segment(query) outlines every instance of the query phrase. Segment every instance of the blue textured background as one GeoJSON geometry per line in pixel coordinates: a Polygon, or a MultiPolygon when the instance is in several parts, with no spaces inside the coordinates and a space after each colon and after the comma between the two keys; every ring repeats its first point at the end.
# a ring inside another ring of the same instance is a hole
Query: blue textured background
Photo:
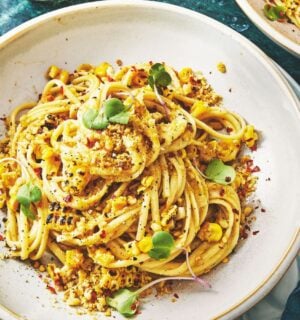
{"type": "MultiPolygon", "coordinates": [[[[238,7],[234,0],[186,0],[182,1],[178,0],[161,0],[164,2],[179,5],[205,14],[227,25],[245,36],[260,47],[263,51],[280,65],[300,84],[300,60],[285,51],[270,40],[254,26],[238,7]]],[[[21,0],[0,0],[0,35],[25,21],[49,11],[53,10],[74,4],[84,3],[90,1],[84,0],[51,0],[47,1],[21,0]]]]}

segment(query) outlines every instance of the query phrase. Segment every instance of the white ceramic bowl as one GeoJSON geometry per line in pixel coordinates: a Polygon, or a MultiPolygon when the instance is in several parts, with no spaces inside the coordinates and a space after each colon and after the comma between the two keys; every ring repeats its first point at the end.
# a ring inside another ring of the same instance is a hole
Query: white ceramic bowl
{"type": "Polygon", "coordinates": [[[300,29],[294,25],[290,23],[282,23],[268,20],[268,18],[264,16],[263,9],[265,4],[265,0],[236,0],[236,1],[240,7],[252,22],[267,36],[272,40],[282,47],[287,50],[295,56],[300,57],[300,29]]]}
{"type": "MultiPolygon", "coordinates": [[[[260,230],[258,234],[241,243],[229,263],[220,266],[206,277],[212,284],[214,290],[204,291],[193,285],[176,289],[180,297],[177,303],[171,303],[171,297],[155,298],[151,297],[145,302],[139,319],[184,320],[233,319],[245,311],[267,294],[285,272],[299,249],[299,206],[300,192],[298,179],[300,175],[299,159],[300,155],[299,144],[300,139],[299,110],[297,99],[285,80],[260,50],[240,35],[223,25],[207,17],[179,7],[149,1],[103,1],[66,8],[31,20],[0,38],[0,97],[1,113],[7,113],[19,103],[35,99],[45,83],[44,73],[49,65],[55,64],[72,70],[82,62],[98,63],[103,60],[112,61],[121,58],[126,64],[145,61],[165,61],[177,68],[188,66],[202,70],[216,90],[223,95],[225,106],[240,113],[262,133],[262,140],[259,150],[253,154],[256,164],[262,168],[255,198],[260,200],[266,212],[256,212],[257,218],[252,230],[260,230]],[[221,60],[227,65],[228,73],[223,75],[216,70],[216,64],[221,60]],[[265,181],[269,176],[272,181],[265,181]]],[[[20,262],[9,260],[0,263],[0,304],[14,315],[32,320],[43,319],[47,320],[90,319],[90,316],[77,316],[75,311],[60,302],[54,304],[52,300],[61,298],[50,294],[34,271],[20,262]]],[[[99,315],[98,319],[106,319],[104,315],[99,315]]]]}

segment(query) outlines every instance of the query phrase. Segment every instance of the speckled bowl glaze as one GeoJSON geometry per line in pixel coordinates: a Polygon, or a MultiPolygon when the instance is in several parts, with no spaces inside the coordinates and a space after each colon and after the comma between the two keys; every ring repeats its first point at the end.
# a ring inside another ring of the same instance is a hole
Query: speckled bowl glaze
{"type": "Polygon", "coordinates": [[[300,58],[300,29],[294,25],[290,23],[282,23],[275,21],[271,21],[266,18],[263,12],[263,9],[265,4],[265,0],[236,0],[239,6],[253,23],[272,40],[285,49],[294,55],[300,58]]]}
{"type": "MultiPolygon", "coordinates": [[[[300,193],[298,179],[300,175],[299,159],[300,149],[299,103],[284,78],[262,52],[247,40],[227,27],[207,17],[185,9],[169,5],[145,1],[103,1],[66,8],[34,19],[13,30],[0,38],[0,97],[1,113],[7,113],[21,102],[35,100],[45,83],[44,73],[49,65],[54,64],[73,70],[79,64],[85,62],[96,64],[104,60],[113,62],[120,58],[126,64],[145,61],[165,61],[177,68],[188,66],[202,71],[217,92],[224,96],[224,106],[241,114],[261,132],[261,142],[258,151],[253,154],[255,163],[261,168],[256,195],[265,211],[257,210],[252,230],[260,230],[254,237],[251,233],[246,241],[241,242],[228,263],[220,266],[204,277],[213,285],[213,290],[205,291],[195,285],[178,284],[175,288],[180,297],[176,303],[171,302],[171,295],[159,298],[149,297],[144,302],[138,319],[184,320],[234,319],[264,297],[283,275],[299,249],[299,211],[300,193]],[[221,60],[226,64],[228,71],[225,75],[218,72],[216,66],[221,60]]],[[[75,310],[64,305],[59,296],[53,295],[45,289],[46,285],[31,268],[18,261],[0,261],[0,305],[15,318],[35,320],[60,320],[91,319],[90,315],[78,316],[75,310]]],[[[107,319],[104,315],[99,314],[96,319],[107,319]]],[[[116,319],[123,318],[115,313],[116,319]]]]}

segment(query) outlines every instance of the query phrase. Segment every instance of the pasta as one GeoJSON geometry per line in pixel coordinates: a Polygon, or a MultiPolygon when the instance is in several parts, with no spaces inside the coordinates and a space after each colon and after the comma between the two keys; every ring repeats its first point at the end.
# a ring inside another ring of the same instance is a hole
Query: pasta
{"type": "Polygon", "coordinates": [[[252,149],[256,147],[257,133],[239,115],[220,106],[221,99],[208,84],[201,73],[185,68],[179,72],[166,65],[149,63],[121,67],[116,71],[106,62],[96,67],[84,64],[71,74],[52,65],[48,73],[50,77],[37,103],[23,104],[13,111],[8,120],[8,135],[1,145],[0,173],[0,206],[7,209],[6,241],[10,249],[9,256],[39,261],[47,250],[57,257],[61,265],[48,264],[48,271],[58,289],[65,290],[65,298],[70,305],[82,305],[89,309],[108,310],[106,296],[122,288],[143,286],[156,276],[187,277],[193,272],[197,276],[208,272],[226,258],[236,246],[239,239],[245,199],[255,189],[255,179],[249,169],[250,158],[238,156],[245,145],[252,149]],[[236,177],[224,176],[224,182],[210,176],[208,169],[214,160],[231,165],[236,177]],[[154,236],[162,231],[175,241],[169,251],[163,247],[164,258],[155,258],[154,236]]]}

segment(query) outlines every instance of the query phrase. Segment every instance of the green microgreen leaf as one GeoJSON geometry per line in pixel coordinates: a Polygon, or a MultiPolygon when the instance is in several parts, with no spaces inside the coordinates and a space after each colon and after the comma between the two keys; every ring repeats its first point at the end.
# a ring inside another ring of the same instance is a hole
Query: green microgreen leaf
{"type": "Polygon", "coordinates": [[[39,187],[34,185],[30,183],[26,183],[19,188],[17,195],[17,201],[21,204],[20,209],[23,214],[30,219],[34,220],[35,216],[30,209],[30,204],[33,203],[40,201],[42,197],[42,193],[39,187]]]}
{"type": "Polygon", "coordinates": [[[42,193],[39,187],[37,186],[30,186],[30,201],[32,202],[36,202],[40,201],[42,197],[42,193]]]}
{"type": "Polygon", "coordinates": [[[129,119],[130,115],[128,111],[124,111],[120,113],[115,115],[110,118],[109,119],[110,122],[115,123],[124,124],[128,124],[129,119]]]}
{"type": "Polygon", "coordinates": [[[158,63],[155,63],[151,68],[149,72],[148,82],[152,89],[154,89],[154,86],[158,87],[156,88],[165,87],[170,84],[172,80],[171,77],[168,72],[166,72],[165,68],[162,64],[158,63]]]}
{"type": "Polygon", "coordinates": [[[175,244],[175,242],[171,234],[165,231],[159,231],[154,234],[152,238],[153,247],[148,253],[150,257],[156,260],[165,259],[169,257],[172,250],[175,244]]]}
{"type": "Polygon", "coordinates": [[[93,123],[95,119],[98,115],[99,112],[97,110],[93,109],[88,109],[83,115],[83,123],[87,128],[91,129],[93,125],[93,123]]]}
{"type": "Polygon", "coordinates": [[[21,204],[20,209],[23,214],[28,218],[32,220],[35,220],[35,216],[30,209],[29,204],[28,206],[21,204]]]}
{"type": "Polygon", "coordinates": [[[208,165],[204,173],[207,178],[217,183],[225,185],[230,183],[234,181],[236,174],[236,173],[233,167],[228,165],[225,165],[222,161],[218,159],[213,159],[208,165]]]}
{"type": "Polygon", "coordinates": [[[264,13],[267,18],[272,21],[276,21],[279,19],[283,19],[285,16],[286,8],[282,6],[276,5],[278,6],[273,6],[269,4],[266,4],[264,7],[264,13]]]}
{"type": "Polygon", "coordinates": [[[129,289],[120,289],[112,296],[114,297],[107,297],[106,300],[107,304],[118,311],[120,313],[126,317],[132,316],[136,313],[137,309],[137,305],[138,295],[136,292],[128,290],[129,289]]]}
{"type": "Polygon", "coordinates": [[[30,195],[30,188],[29,184],[23,184],[19,189],[17,195],[17,200],[20,204],[25,206],[29,206],[31,202],[30,195]]]}
{"type": "Polygon", "coordinates": [[[105,116],[109,119],[112,117],[121,113],[125,110],[125,107],[121,100],[120,100],[117,98],[113,98],[106,100],[103,105],[105,116]]]}
{"type": "Polygon", "coordinates": [[[83,115],[83,123],[87,128],[96,130],[105,129],[108,125],[108,121],[105,115],[94,109],[88,109],[83,115]]]}
{"type": "Polygon", "coordinates": [[[97,130],[104,129],[111,123],[127,124],[129,120],[130,114],[128,111],[130,107],[125,107],[121,100],[116,98],[112,98],[104,101],[103,108],[99,111],[92,109],[88,109],[83,115],[83,124],[88,128],[97,130]]]}

